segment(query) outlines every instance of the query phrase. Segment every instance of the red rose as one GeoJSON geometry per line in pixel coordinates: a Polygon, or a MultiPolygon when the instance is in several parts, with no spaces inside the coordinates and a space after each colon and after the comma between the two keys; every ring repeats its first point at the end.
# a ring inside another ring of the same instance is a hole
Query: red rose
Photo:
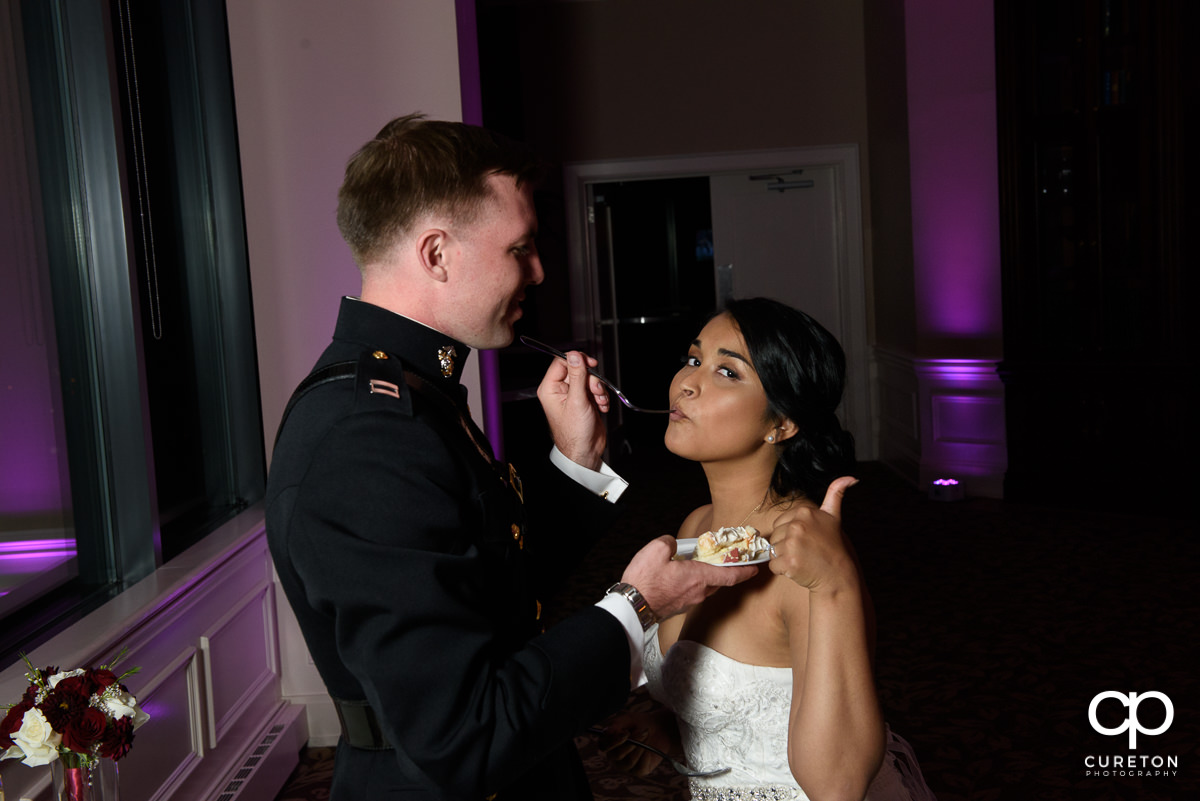
{"type": "Polygon", "coordinates": [[[105,669],[97,669],[89,671],[90,676],[95,682],[98,687],[102,688],[106,688],[117,682],[118,678],[113,671],[105,669]]]}
{"type": "Polygon", "coordinates": [[[132,744],[133,736],[132,718],[126,717],[111,721],[100,740],[99,747],[99,756],[117,761],[127,754],[132,744]]]}
{"type": "Polygon", "coordinates": [[[0,723],[0,749],[7,749],[13,745],[12,734],[21,728],[25,712],[32,708],[33,704],[22,702],[10,708],[4,718],[0,723]]]}
{"type": "Polygon", "coordinates": [[[88,707],[78,716],[68,723],[62,734],[62,744],[73,751],[86,752],[104,734],[108,719],[98,708],[88,707]]]}

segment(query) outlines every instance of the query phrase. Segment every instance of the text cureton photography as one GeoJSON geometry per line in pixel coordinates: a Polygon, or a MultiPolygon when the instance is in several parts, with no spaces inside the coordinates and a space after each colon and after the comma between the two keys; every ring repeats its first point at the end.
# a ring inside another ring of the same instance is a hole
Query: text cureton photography
{"type": "MultiPolygon", "coordinates": [[[[1093,730],[1110,737],[1126,733],[1130,750],[1138,748],[1138,735],[1153,736],[1161,734],[1169,729],[1174,719],[1174,704],[1168,696],[1158,691],[1124,693],[1115,691],[1105,691],[1094,696],[1089,704],[1088,718],[1093,730]],[[1144,725],[1139,716],[1139,705],[1148,698],[1161,707],[1163,714],[1161,722],[1151,726],[1144,725]],[[1122,705],[1124,717],[1117,726],[1109,726],[1100,720],[1100,707],[1105,702],[1122,705]]],[[[1151,755],[1130,753],[1101,755],[1089,754],[1084,759],[1085,775],[1101,777],[1113,776],[1128,777],[1177,776],[1179,767],[1178,755],[1151,755]]]]}
{"type": "Polygon", "coordinates": [[[1085,776],[1174,776],[1178,774],[1179,760],[1178,756],[1146,755],[1089,755],[1084,758],[1085,776]]]}

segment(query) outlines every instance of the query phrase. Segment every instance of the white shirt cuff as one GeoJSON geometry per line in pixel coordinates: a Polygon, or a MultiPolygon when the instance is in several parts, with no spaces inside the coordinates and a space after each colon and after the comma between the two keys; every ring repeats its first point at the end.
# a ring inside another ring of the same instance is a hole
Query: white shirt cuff
{"type": "Polygon", "coordinates": [[[643,660],[643,651],[645,644],[645,635],[633,606],[625,597],[615,594],[608,594],[595,604],[614,615],[624,628],[626,633],[630,651],[630,690],[636,689],[647,683],[643,660]]]}
{"type": "Polygon", "coordinates": [[[615,473],[607,464],[602,463],[599,471],[594,471],[570,460],[554,445],[550,454],[550,461],[566,475],[580,485],[612,502],[616,502],[628,486],[628,482],[615,473]]]}

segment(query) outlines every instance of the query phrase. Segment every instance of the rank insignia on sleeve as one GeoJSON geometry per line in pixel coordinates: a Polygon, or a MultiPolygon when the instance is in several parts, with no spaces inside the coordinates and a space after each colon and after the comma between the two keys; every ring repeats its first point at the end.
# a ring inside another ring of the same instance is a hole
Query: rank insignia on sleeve
{"type": "Polygon", "coordinates": [[[399,399],[399,388],[397,384],[379,379],[371,379],[369,382],[370,394],[382,394],[399,399]]]}

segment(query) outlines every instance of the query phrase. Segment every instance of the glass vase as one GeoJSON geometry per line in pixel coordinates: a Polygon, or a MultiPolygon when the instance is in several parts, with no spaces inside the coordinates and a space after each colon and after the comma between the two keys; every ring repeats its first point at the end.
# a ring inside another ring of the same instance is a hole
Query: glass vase
{"type": "Polygon", "coordinates": [[[50,763],[52,783],[52,801],[119,801],[118,768],[111,759],[100,759],[91,766],[74,766],[67,764],[62,758],[50,763]]]}

